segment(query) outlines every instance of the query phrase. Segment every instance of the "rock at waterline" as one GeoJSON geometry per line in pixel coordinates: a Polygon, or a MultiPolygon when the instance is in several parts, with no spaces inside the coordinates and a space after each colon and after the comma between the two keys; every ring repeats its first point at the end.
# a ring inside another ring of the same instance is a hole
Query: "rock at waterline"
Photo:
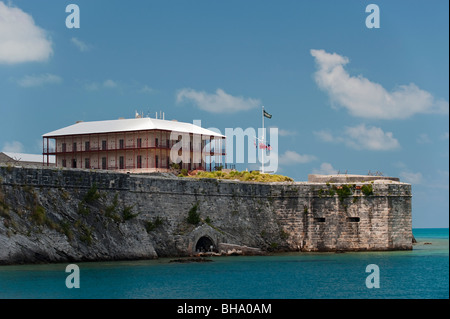
{"type": "Polygon", "coordinates": [[[169,263],[183,263],[200,262],[212,262],[212,260],[211,259],[201,258],[181,258],[177,259],[174,259],[169,261],[169,263]]]}

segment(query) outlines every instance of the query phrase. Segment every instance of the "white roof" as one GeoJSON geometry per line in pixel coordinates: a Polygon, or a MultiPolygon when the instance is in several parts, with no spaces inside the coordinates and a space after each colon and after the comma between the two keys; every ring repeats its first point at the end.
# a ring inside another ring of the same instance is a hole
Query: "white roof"
{"type": "MultiPolygon", "coordinates": [[[[16,161],[23,162],[29,162],[42,163],[43,161],[43,155],[41,154],[29,154],[23,153],[5,152],[1,152],[12,159],[16,161]]],[[[49,163],[55,164],[55,156],[50,154],[49,159],[49,163]]],[[[47,160],[45,156],[45,163],[46,161],[47,160]]]]}
{"type": "Polygon", "coordinates": [[[225,136],[210,130],[205,129],[199,126],[193,124],[175,121],[147,118],[136,118],[132,119],[127,119],[109,120],[101,121],[81,122],[44,134],[43,137],[51,137],[71,135],[119,132],[134,131],[149,130],[163,130],[184,133],[188,133],[199,134],[207,136],[224,137],[225,136]]]}

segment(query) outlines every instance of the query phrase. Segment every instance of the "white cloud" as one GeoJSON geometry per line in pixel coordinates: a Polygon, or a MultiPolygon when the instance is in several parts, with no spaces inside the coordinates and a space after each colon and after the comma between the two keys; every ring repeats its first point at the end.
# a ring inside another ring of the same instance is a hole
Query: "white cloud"
{"type": "Polygon", "coordinates": [[[137,92],[142,93],[152,94],[156,92],[156,90],[152,88],[147,85],[145,85],[137,92]]]}
{"type": "Polygon", "coordinates": [[[91,82],[93,83],[89,83],[85,84],[85,88],[90,91],[95,91],[99,89],[100,87],[99,83],[95,82],[91,82]]]}
{"type": "Polygon", "coordinates": [[[381,128],[373,127],[367,127],[363,124],[353,127],[346,127],[342,136],[336,136],[326,131],[313,132],[318,138],[326,142],[337,143],[343,143],[349,147],[359,150],[364,150],[383,151],[392,150],[400,148],[398,140],[394,138],[392,132],[384,132],[381,128]]]}
{"type": "Polygon", "coordinates": [[[91,46],[82,41],[75,37],[73,37],[72,36],[71,41],[81,52],[86,52],[90,50],[91,46]]]}
{"type": "Polygon", "coordinates": [[[46,73],[48,74],[34,75],[27,75],[21,79],[17,81],[18,84],[23,87],[36,87],[41,86],[47,84],[58,84],[62,82],[62,78],[56,75],[46,73]]]}
{"type": "Polygon", "coordinates": [[[311,50],[310,53],[315,58],[318,68],[315,74],[315,80],[318,86],[328,94],[332,102],[345,107],[353,116],[365,118],[382,119],[403,119],[419,113],[431,113],[448,114],[449,109],[449,105],[448,101],[440,100],[436,101],[430,93],[419,88],[415,84],[401,85],[389,93],[382,85],[373,82],[361,76],[350,76],[344,68],[344,67],[350,60],[346,57],[341,56],[335,53],[331,54],[321,50],[311,50]]]}
{"type": "Polygon", "coordinates": [[[297,132],[292,130],[279,129],[279,128],[272,126],[269,128],[277,128],[278,130],[279,137],[280,136],[293,136],[297,135],[297,132]]]}
{"type": "Polygon", "coordinates": [[[87,83],[85,86],[86,89],[90,91],[96,91],[102,88],[111,89],[118,88],[119,84],[117,82],[110,79],[108,79],[102,82],[103,83],[95,82],[87,83]]]}
{"type": "Polygon", "coordinates": [[[247,110],[255,108],[261,104],[260,100],[251,98],[236,97],[228,94],[223,89],[217,89],[214,95],[201,91],[197,91],[185,88],[178,91],[176,99],[177,103],[180,103],[185,101],[189,101],[201,109],[213,113],[233,113],[247,110]]]}
{"type": "Polygon", "coordinates": [[[110,79],[108,79],[103,82],[103,87],[106,88],[116,88],[118,86],[117,82],[114,81],[110,79]]]}
{"type": "Polygon", "coordinates": [[[331,132],[325,131],[321,130],[323,131],[318,131],[313,133],[320,139],[325,142],[344,142],[344,138],[343,140],[342,138],[333,136],[331,132]]]}
{"type": "Polygon", "coordinates": [[[46,61],[53,54],[52,43],[48,37],[46,31],[36,25],[31,15],[28,14],[18,8],[7,5],[2,1],[0,1],[0,63],[13,64],[27,62],[46,61]]]}
{"type": "Polygon", "coordinates": [[[401,181],[412,184],[420,184],[422,181],[423,176],[422,175],[420,172],[415,173],[408,171],[403,171],[399,173],[401,180],[401,181]]]}
{"type": "Polygon", "coordinates": [[[416,143],[423,144],[429,144],[433,142],[431,140],[428,135],[429,134],[423,133],[421,134],[420,134],[416,141],[418,142],[416,143]]]}
{"type": "Polygon", "coordinates": [[[19,153],[23,153],[24,151],[24,147],[22,143],[17,141],[12,141],[14,142],[6,142],[3,147],[2,150],[2,152],[8,152],[19,153]]]}
{"type": "Polygon", "coordinates": [[[320,167],[320,169],[313,169],[313,174],[329,175],[333,175],[338,173],[338,171],[329,163],[322,163],[320,167]]]}
{"type": "Polygon", "coordinates": [[[287,165],[300,164],[304,164],[308,163],[317,159],[315,156],[311,155],[301,155],[294,151],[289,151],[289,150],[280,156],[278,160],[279,164],[287,165]]]}

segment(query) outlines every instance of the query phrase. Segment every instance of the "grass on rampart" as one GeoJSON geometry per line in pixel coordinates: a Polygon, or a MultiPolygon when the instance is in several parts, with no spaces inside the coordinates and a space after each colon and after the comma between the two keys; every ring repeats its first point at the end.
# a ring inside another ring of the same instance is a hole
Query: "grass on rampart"
{"type": "Polygon", "coordinates": [[[191,175],[188,177],[197,178],[206,178],[223,179],[244,181],[259,182],[293,182],[292,178],[281,175],[271,174],[262,174],[258,171],[254,171],[250,172],[246,171],[233,171],[228,172],[220,171],[209,172],[203,171],[198,171],[196,175],[191,175]]]}

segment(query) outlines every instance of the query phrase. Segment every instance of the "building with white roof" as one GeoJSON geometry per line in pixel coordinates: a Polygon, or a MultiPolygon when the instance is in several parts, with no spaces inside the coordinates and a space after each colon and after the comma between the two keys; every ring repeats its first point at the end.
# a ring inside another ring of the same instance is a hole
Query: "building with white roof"
{"type": "MultiPolygon", "coordinates": [[[[3,164],[15,166],[34,167],[43,167],[43,155],[39,154],[18,153],[14,152],[0,152],[0,163],[3,164]]],[[[55,166],[55,156],[50,154],[49,159],[49,166],[55,166]]]]}
{"type": "Polygon", "coordinates": [[[85,122],[80,121],[75,124],[47,133],[43,135],[43,146],[44,164],[50,164],[50,156],[56,156],[55,163],[57,167],[113,170],[136,173],[141,172],[168,171],[174,162],[180,167],[189,170],[212,170],[212,156],[216,165],[223,165],[225,154],[225,136],[193,124],[138,116],[136,118],[85,122]]]}

